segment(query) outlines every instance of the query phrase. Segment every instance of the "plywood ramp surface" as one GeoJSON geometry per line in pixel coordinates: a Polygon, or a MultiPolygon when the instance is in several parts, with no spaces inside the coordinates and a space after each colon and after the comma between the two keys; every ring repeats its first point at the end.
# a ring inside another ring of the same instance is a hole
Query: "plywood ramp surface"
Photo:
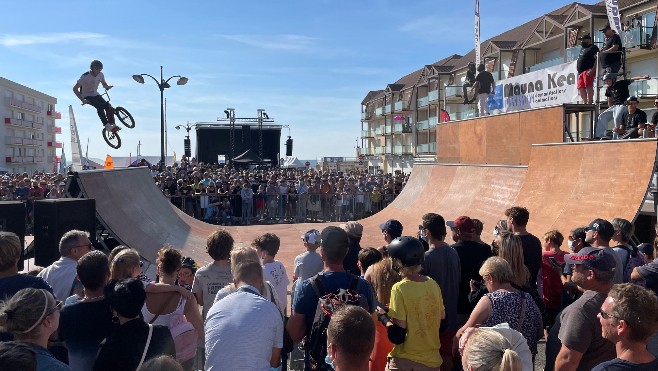
{"type": "MultiPolygon", "coordinates": [[[[581,226],[598,217],[609,219],[620,217],[631,220],[636,217],[648,188],[656,154],[656,140],[644,140],[597,142],[532,146],[529,166],[452,165],[448,164],[417,164],[404,190],[388,207],[376,214],[360,221],[364,226],[364,234],[361,245],[376,247],[384,244],[379,225],[391,217],[402,221],[405,235],[416,235],[423,214],[430,212],[441,214],[447,221],[465,214],[481,220],[485,223],[482,239],[488,242],[493,238],[491,232],[497,220],[503,218],[505,209],[515,205],[527,207],[531,215],[528,230],[539,236],[552,229],[558,229],[565,235],[574,227],[581,226]]],[[[155,185],[147,168],[114,170],[81,172],[77,175],[85,197],[96,198],[97,214],[102,223],[123,243],[138,250],[145,259],[154,262],[158,250],[163,246],[169,244],[181,249],[184,255],[193,257],[201,264],[209,263],[210,259],[204,250],[207,236],[220,227],[204,223],[188,216],[173,206],[155,185]]],[[[320,229],[341,223],[307,223],[298,224],[261,225],[226,227],[238,245],[249,245],[257,236],[267,232],[277,234],[281,240],[281,249],[277,257],[285,266],[291,276],[294,256],[304,251],[300,236],[311,228],[320,229]]]]}

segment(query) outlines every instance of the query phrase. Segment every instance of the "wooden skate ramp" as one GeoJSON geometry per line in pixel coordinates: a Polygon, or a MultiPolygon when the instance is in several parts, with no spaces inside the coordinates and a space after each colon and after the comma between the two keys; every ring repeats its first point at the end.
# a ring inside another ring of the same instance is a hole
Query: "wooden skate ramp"
{"type": "MultiPolygon", "coordinates": [[[[616,216],[633,221],[639,211],[648,188],[656,155],[656,139],[560,144],[533,145],[528,166],[416,164],[405,190],[386,208],[377,214],[360,221],[364,226],[362,247],[377,247],[384,244],[379,225],[391,217],[400,220],[404,227],[404,235],[416,235],[423,214],[430,212],[439,213],[448,221],[464,214],[482,220],[485,224],[482,239],[489,243],[492,239],[492,230],[496,221],[504,217],[504,210],[515,205],[527,207],[530,212],[529,232],[539,236],[552,229],[558,229],[566,236],[571,228],[584,225],[598,217],[610,220],[616,216]]],[[[155,185],[147,167],[113,170],[86,171],[75,174],[85,197],[95,198],[98,218],[108,231],[122,243],[138,250],[145,259],[154,262],[158,251],[163,245],[169,244],[181,249],[184,255],[193,257],[200,265],[211,261],[205,250],[206,237],[219,227],[196,220],[177,209],[166,199],[155,185]]],[[[306,231],[313,228],[320,229],[341,223],[307,223],[301,224],[258,225],[239,227],[226,227],[235,239],[237,245],[250,244],[255,237],[264,233],[275,233],[281,238],[281,249],[277,257],[285,265],[291,277],[293,258],[304,250],[300,237],[306,231]]]]}

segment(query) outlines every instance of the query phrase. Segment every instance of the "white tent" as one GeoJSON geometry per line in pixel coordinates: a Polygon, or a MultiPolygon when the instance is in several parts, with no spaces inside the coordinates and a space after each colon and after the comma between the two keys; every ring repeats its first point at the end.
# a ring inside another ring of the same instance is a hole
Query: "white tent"
{"type": "Polygon", "coordinates": [[[305,164],[300,161],[297,157],[288,157],[284,162],[281,167],[284,168],[306,168],[305,164]]]}

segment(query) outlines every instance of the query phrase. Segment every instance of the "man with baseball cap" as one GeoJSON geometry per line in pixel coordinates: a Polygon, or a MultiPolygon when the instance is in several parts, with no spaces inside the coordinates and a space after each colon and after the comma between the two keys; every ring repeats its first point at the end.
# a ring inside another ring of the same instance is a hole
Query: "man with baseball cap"
{"type": "MultiPolygon", "coordinates": [[[[622,113],[621,122],[621,126],[614,129],[613,131],[624,138],[629,138],[633,139],[643,136],[647,121],[647,114],[641,109],[637,108],[640,100],[635,96],[630,96],[626,101],[626,112],[622,113]]],[[[648,138],[648,131],[647,136],[648,138]]]]}
{"type": "Polygon", "coordinates": [[[612,120],[614,124],[614,128],[619,128],[623,126],[622,116],[628,111],[626,107],[626,101],[630,96],[629,87],[634,81],[647,80],[652,78],[648,75],[632,77],[628,79],[617,79],[617,73],[608,72],[602,77],[606,86],[605,96],[607,97],[608,107],[606,110],[600,113],[595,126],[594,139],[606,138],[606,132],[608,128],[608,123],[612,120]]]}
{"type": "Polygon", "coordinates": [[[460,216],[454,220],[446,222],[446,225],[451,228],[452,238],[456,243],[451,246],[457,252],[461,265],[458,300],[457,311],[457,329],[466,323],[473,308],[471,306],[468,300],[468,295],[471,290],[470,284],[471,280],[480,282],[482,278],[479,274],[479,270],[485,260],[493,255],[490,245],[478,243],[475,239],[475,225],[470,217],[466,216],[460,216]]]}
{"type": "Polygon", "coordinates": [[[341,226],[347,233],[349,242],[348,247],[348,252],[343,262],[344,269],[354,274],[360,275],[360,270],[358,266],[358,256],[361,249],[360,242],[363,230],[363,226],[357,221],[349,221],[341,226]]]}
{"type": "Polygon", "coordinates": [[[403,227],[401,223],[397,220],[393,219],[389,219],[384,223],[379,226],[382,232],[386,245],[379,248],[379,250],[385,258],[388,256],[388,251],[387,246],[396,238],[402,236],[403,227]]]}
{"type": "Polygon", "coordinates": [[[588,33],[578,38],[579,39],[582,47],[577,62],[577,68],[578,74],[577,87],[583,103],[592,104],[594,91],[593,87],[593,83],[596,76],[596,57],[599,50],[598,46],[592,43],[592,39],[589,33],[588,33]]]}
{"type": "MultiPolygon", "coordinates": [[[[348,234],[344,229],[334,226],[330,226],[322,230],[320,237],[320,255],[323,261],[324,269],[318,275],[303,281],[296,287],[292,305],[292,314],[288,321],[286,328],[294,341],[298,341],[310,335],[319,298],[313,287],[312,282],[317,277],[321,282],[324,289],[320,296],[342,289],[348,289],[353,275],[343,269],[343,261],[348,251],[348,234]]],[[[358,288],[359,295],[366,300],[368,306],[363,308],[372,314],[375,310],[374,297],[370,284],[365,280],[357,276],[359,281],[358,288]]],[[[305,358],[305,369],[310,369],[308,353],[311,347],[307,347],[305,358]]]]}
{"type": "Polygon", "coordinates": [[[624,263],[618,254],[609,245],[612,238],[615,232],[614,227],[610,222],[604,219],[598,218],[590,223],[585,229],[586,233],[585,241],[593,247],[604,250],[614,258],[615,262],[615,272],[612,283],[614,284],[623,283],[624,263]]]}
{"type": "MultiPolygon", "coordinates": [[[[616,264],[614,254],[595,247],[588,247],[575,254],[568,254],[564,256],[565,263],[574,265],[572,279],[584,292],[581,297],[564,309],[560,317],[560,326],[558,337],[562,345],[555,361],[555,370],[590,370],[600,363],[615,358],[615,345],[602,337],[601,324],[598,319],[597,315],[612,286],[612,280],[615,274],[616,264]]],[[[603,223],[597,223],[602,232],[590,230],[587,232],[589,236],[607,232],[603,223]]]]}
{"type": "Polygon", "coordinates": [[[603,47],[600,51],[601,60],[601,64],[605,71],[605,72],[618,73],[621,67],[622,60],[622,42],[620,37],[611,27],[609,23],[605,27],[600,30],[604,33],[605,38],[603,47]]]}

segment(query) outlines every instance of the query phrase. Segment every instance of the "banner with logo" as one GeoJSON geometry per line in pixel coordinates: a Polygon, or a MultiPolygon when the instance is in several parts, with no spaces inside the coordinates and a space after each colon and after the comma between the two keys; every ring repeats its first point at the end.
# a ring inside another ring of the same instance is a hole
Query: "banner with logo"
{"type": "Polygon", "coordinates": [[[606,9],[609,22],[611,29],[618,33],[621,31],[621,23],[618,4],[618,0],[606,0],[606,9]]]}
{"type": "Polygon", "coordinates": [[[496,84],[494,95],[490,96],[487,102],[491,113],[503,113],[569,103],[575,103],[580,98],[576,87],[577,77],[576,61],[555,66],[502,80],[496,84]]]}
{"type": "Polygon", "coordinates": [[[480,21],[479,4],[479,0],[475,0],[475,20],[474,24],[475,30],[475,62],[476,66],[480,64],[480,21]]]}

